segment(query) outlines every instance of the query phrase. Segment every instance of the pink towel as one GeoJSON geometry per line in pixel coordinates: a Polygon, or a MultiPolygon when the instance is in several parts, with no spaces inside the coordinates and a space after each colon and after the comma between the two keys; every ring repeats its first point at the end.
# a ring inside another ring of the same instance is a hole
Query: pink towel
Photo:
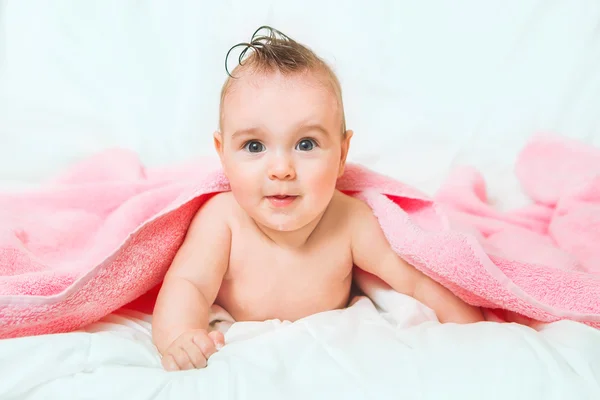
{"type": "MultiPolygon", "coordinates": [[[[401,256],[472,304],[488,308],[509,310],[543,322],[568,318],[600,328],[600,150],[577,143],[550,137],[538,137],[525,147],[515,169],[524,189],[535,202],[529,208],[501,214],[486,204],[484,184],[477,172],[468,169],[455,171],[433,200],[411,187],[356,165],[351,165],[339,182],[339,189],[363,199],[371,206],[392,246],[401,256]]],[[[133,152],[114,150],[101,153],[72,167],[61,176],[34,191],[0,195],[0,338],[69,331],[82,327],[125,305],[135,304],[150,311],[159,284],[184,237],[191,218],[211,194],[230,189],[215,161],[203,161],[157,169],[145,169],[133,152]]]]}

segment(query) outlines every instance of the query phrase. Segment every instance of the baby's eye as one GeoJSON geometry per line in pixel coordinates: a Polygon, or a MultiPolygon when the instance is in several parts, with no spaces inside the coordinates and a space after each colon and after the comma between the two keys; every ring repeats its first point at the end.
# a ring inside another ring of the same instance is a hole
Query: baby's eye
{"type": "Polygon", "coordinates": [[[296,147],[298,150],[305,151],[309,151],[313,149],[316,145],[315,141],[311,139],[304,139],[300,141],[296,147]]]}
{"type": "Polygon", "coordinates": [[[265,148],[263,144],[257,141],[248,141],[244,146],[244,148],[248,151],[252,153],[258,153],[265,150],[263,149],[265,148]]]}

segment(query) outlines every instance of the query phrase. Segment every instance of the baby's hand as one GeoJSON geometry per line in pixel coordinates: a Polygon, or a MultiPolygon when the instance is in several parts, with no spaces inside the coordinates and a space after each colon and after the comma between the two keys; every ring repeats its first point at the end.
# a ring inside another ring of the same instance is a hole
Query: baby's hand
{"type": "Polygon", "coordinates": [[[204,368],[207,364],[208,358],[224,345],[224,337],[222,333],[218,331],[208,332],[202,329],[185,332],[170,344],[163,354],[162,363],[163,367],[168,371],[185,370],[197,368],[204,368]]]}

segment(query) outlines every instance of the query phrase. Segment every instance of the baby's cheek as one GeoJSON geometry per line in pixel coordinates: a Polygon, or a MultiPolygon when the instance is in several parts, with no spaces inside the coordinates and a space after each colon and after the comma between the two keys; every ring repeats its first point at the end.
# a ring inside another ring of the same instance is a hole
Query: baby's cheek
{"type": "Polygon", "coordinates": [[[243,180],[236,182],[231,182],[232,190],[238,202],[242,203],[247,204],[251,203],[256,196],[256,184],[253,185],[243,180]]]}
{"type": "Polygon", "coordinates": [[[229,179],[232,191],[238,203],[244,208],[250,206],[256,202],[256,197],[260,195],[260,186],[255,179],[252,179],[244,173],[237,173],[230,176],[229,179]]]}
{"type": "Polygon", "coordinates": [[[231,171],[228,175],[232,188],[236,188],[238,191],[246,193],[256,189],[259,185],[260,178],[255,171],[251,168],[242,164],[236,167],[231,169],[231,171]]]}
{"type": "Polygon", "coordinates": [[[328,173],[329,174],[323,174],[316,176],[311,180],[311,184],[312,190],[315,195],[320,200],[325,203],[329,201],[335,189],[336,181],[336,176],[328,173]]]}

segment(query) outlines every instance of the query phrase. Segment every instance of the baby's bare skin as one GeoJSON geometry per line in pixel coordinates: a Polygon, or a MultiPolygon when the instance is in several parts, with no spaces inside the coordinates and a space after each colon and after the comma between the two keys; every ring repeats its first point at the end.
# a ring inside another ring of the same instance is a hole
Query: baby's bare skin
{"type": "Polygon", "coordinates": [[[215,301],[230,313],[236,321],[259,321],[271,319],[288,320],[293,321],[316,313],[345,307],[348,303],[352,277],[351,230],[351,199],[337,191],[321,220],[304,245],[296,248],[287,248],[279,246],[263,233],[251,219],[238,206],[230,193],[221,194],[216,201],[223,202],[225,208],[235,210],[226,218],[231,229],[232,239],[229,265],[215,301]]]}
{"type": "MultiPolygon", "coordinates": [[[[464,303],[447,290],[405,262],[393,252],[370,209],[361,201],[336,191],[329,206],[299,246],[282,246],[271,239],[239,207],[230,192],[215,195],[200,210],[192,224],[187,237],[166,277],[155,307],[153,334],[160,352],[166,354],[180,335],[184,336],[193,331],[203,331],[202,339],[207,343],[212,339],[216,346],[208,345],[202,347],[207,359],[224,343],[222,336],[207,336],[209,309],[212,304],[218,304],[228,311],[236,321],[262,321],[272,319],[294,321],[318,313],[343,308],[348,304],[354,265],[376,275],[392,286],[398,292],[413,296],[433,309],[442,322],[468,323],[484,320],[479,310],[464,303]]],[[[185,369],[206,366],[205,358],[194,364],[180,365],[169,364],[168,356],[164,363],[167,369],[185,369]]],[[[190,347],[185,342],[174,347],[190,347]]]]}
{"type": "Polygon", "coordinates": [[[343,173],[352,131],[341,132],[341,104],[317,71],[286,75],[280,73],[258,74],[242,71],[229,94],[225,98],[222,131],[214,134],[215,146],[232,191],[215,195],[200,207],[189,228],[185,239],[166,275],[157,299],[153,317],[153,339],[168,370],[203,368],[210,357],[225,342],[221,333],[207,332],[210,307],[216,303],[229,312],[236,321],[261,321],[274,319],[294,321],[318,313],[345,307],[348,303],[354,266],[377,276],[398,292],[414,297],[435,311],[441,322],[469,323],[484,320],[480,310],[466,304],[449,291],[408,264],[393,251],[370,208],[362,202],[335,190],[337,180],[343,173]]]}
{"type": "Polygon", "coordinates": [[[196,215],[163,283],[154,312],[153,336],[159,350],[164,356],[162,365],[171,370],[204,367],[208,358],[224,343],[223,336],[207,332],[210,305],[218,304],[228,311],[236,321],[261,321],[274,319],[294,321],[312,314],[345,307],[348,302],[352,280],[353,262],[351,233],[358,220],[352,217],[359,202],[335,190],[330,204],[314,223],[304,228],[302,244],[274,242],[239,206],[230,192],[217,194],[205,203],[196,215]]]}

